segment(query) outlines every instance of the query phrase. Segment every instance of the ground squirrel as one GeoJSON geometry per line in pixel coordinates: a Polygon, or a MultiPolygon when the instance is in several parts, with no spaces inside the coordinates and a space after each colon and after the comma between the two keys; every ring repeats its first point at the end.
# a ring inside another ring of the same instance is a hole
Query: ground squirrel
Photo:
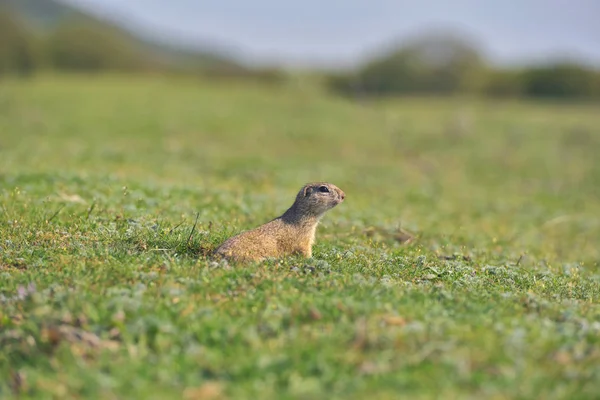
{"type": "Polygon", "coordinates": [[[219,246],[215,251],[215,255],[234,261],[259,261],[269,257],[276,258],[291,255],[298,254],[308,258],[312,256],[312,246],[314,242],[316,228],[322,216],[329,210],[345,200],[345,193],[335,185],[323,182],[308,183],[299,191],[293,204],[284,214],[277,218],[252,230],[244,232],[232,237],[219,246]]]}

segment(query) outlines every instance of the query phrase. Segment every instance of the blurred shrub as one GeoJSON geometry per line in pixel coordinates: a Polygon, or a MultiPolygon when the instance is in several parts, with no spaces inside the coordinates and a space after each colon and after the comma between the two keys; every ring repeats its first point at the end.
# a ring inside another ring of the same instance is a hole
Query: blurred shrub
{"type": "Polygon", "coordinates": [[[487,78],[487,82],[483,89],[483,94],[496,97],[504,96],[509,97],[556,98],[575,99],[600,98],[600,71],[572,63],[557,63],[548,65],[536,66],[520,70],[500,70],[490,71],[487,78]]]}
{"type": "Polygon", "coordinates": [[[520,71],[500,70],[488,70],[485,82],[482,88],[482,94],[492,97],[518,97],[524,95],[524,90],[522,80],[522,74],[520,71]]]}
{"type": "Polygon", "coordinates": [[[36,37],[26,29],[22,22],[7,12],[0,11],[0,75],[29,75],[39,68],[42,62],[40,48],[36,37]]]}
{"type": "Polygon", "coordinates": [[[201,71],[201,75],[216,79],[237,80],[249,80],[267,84],[280,84],[287,80],[287,76],[284,71],[276,68],[249,68],[242,66],[229,63],[213,63],[211,66],[205,66],[201,71]]]}
{"type": "Polygon", "coordinates": [[[570,63],[558,64],[531,68],[523,72],[521,80],[523,86],[522,90],[525,95],[533,97],[578,98],[600,97],[600,93],[598,83],[600,76],[600,72],[570,63]]]}

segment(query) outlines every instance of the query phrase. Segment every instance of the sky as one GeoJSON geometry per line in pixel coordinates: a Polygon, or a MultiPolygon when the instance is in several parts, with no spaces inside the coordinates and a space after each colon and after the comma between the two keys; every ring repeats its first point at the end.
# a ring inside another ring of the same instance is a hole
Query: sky
{"type": "Polygon", "coordinates": [[[393,43],[400,42],[430,29],[454,30],[470,37],[480,46],[490,61],[497,64],[521,64],[562,56],[573,57],[600,67],[600,0],[393,0],[163,0],[65,0],[96,13],[123,21],[130,27],[146,35],[192,46],[212,45],[220,46],[244,60],[261,64],[316,66],[352,66],[364,61],[368,56],[393,43]]]}

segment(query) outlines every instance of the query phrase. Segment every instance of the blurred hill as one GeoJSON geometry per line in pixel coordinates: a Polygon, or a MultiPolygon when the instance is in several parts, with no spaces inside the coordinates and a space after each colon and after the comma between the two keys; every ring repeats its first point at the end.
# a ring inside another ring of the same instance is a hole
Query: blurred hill
{"type": "MultiPolygon", "coordinates": [[[[281,69],[250,67],[225,54],[219,47],[217,51],[206,47],[186,48],[177,45],[164,43],[135,32],[126,22],[102,17],[79,9],[60,0],[0,0],[0,77],[4,75],[28,76],[42,70],[69,72],[92,72],[115,71],[133,73],[153,73],[186,74],[231,79],[247,79],[268,83],[278,83],[286,80],[287,74],[281,69]]],[[[445,31],[430,31],[388,46],[373,54],[362,64],[351,70],[330,72],[317,71],[329,90],[344,96],[373,97],[419,95],[450,95],[463,94],[493,97],[512,97],[599,100],[600,96],[600,70],[576,60],[558,59],[521,67],[502,67],[491,64],[482,48],[469,40],[469,36],[445,31]]]]}
{"type": "MultiPolygon", "coordinates": [[[[93,29],[96,38],[103,37],[111,39],[112,43],[119,43],[136,53],[136,57],[143,58],[143,64],[149,69],[166,69],[180,71],[193,71],[200,70],[204,72],[217,73],[228,75],[243,74],[253,72],[232,58],[212,50],[182,48],[174,45],[157,42],[140,36],[125,27],[114,22],[86,12],[63,2],[55,0],[0,0],[0,12],[10,15],[15,18],[28,29],[33,31],[42,37],[51,36],[57,32],[61,32],[64,40],[65,31],[70,29],[72,33],[81,34],[84,29],[88,33],[93,29]]],[[[85,38],[92,39],[87,35],[83,34],[85,38]]]]}
{"type": "Polygon", "coordinates": [[[28,22],[34,27],[47,29],[55,27],[62,22],[69,18],[90,19],[94,19],[71,6],[52,0],[0,0],[0,7],[17,13],[22,20],[28,22]]]}
{"type": "Polygon", "coordinates": [[[16,12],[22,19],[39,28],[48,28],[53,27],[68,18],[86,18],[87,16],[74,8],[57,2],[53,0],[0,0],[0,6],[6,9],[16,12]]]}

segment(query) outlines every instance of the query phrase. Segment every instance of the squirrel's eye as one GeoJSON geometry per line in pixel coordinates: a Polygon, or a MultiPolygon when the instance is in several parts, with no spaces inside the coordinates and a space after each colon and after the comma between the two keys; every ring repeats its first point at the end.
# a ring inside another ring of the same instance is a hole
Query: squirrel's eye
{"type": "Polygon", "coordinates": [[[319,191],[325,193],[329,193],[329,189],[325,186],[320,186],[319,189],[319,191]]]}

